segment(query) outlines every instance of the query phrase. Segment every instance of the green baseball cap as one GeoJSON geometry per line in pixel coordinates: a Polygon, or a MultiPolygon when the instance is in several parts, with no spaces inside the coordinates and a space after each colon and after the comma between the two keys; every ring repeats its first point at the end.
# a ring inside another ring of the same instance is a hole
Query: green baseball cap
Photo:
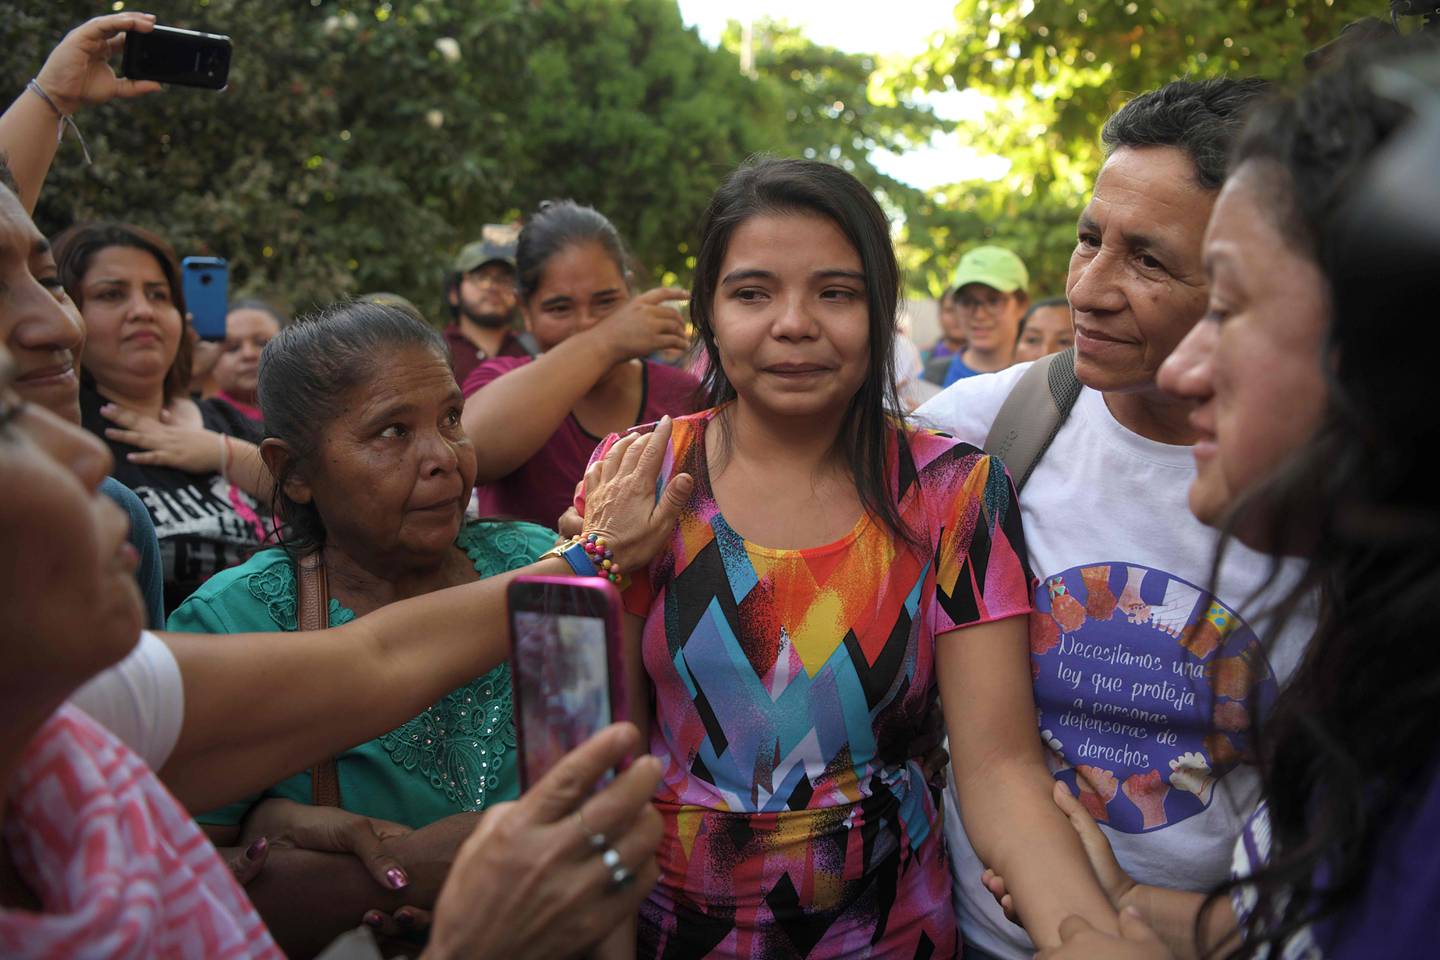
{"type": "Polygon", "coordinates": [[[497,261],[507,263],[511,268],[516,268],[516,247],[520,227],[512,224],[486,224],[482,231],[482,238],[466,245],[458,252],[452,268],[458,274],[468,273],[488,263],[497,261]]]}
{"type": "Polygon", "coordinates": [[[1004,293],[1010,293],[1027,288],[1029,283],[1028,272],[1022,260],[1010,250],[996,246],[983,246],[971,249],[961,259],[952,284],[952,289],[958,289],[970,283],[981,283],[1004,293]]]}

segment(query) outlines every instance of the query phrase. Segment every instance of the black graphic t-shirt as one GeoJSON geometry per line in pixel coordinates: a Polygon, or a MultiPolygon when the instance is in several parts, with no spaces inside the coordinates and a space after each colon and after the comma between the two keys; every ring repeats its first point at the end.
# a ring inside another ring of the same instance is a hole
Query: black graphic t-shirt
{"type": "MultiPolygon", "coordinates": [[[[152,518],[159,543],[164,582],[164,606],[167,615],[213,574],[244,561],[261,543],[270,524],[267,512],[256,500],[217,473],[194,474],[173,468],[130,463],[126,456],[139,448],[106,438],[103,430],[112,424],[98,412],[105,401],[90,383],[81,387],[82,426],[106,441],[114,458],[113,477],[135,492],[152,518]]],[[[206,429],[252,442],[261,440],[260,427],[223,402],[203,399],[197,403],[206,429]]]]}

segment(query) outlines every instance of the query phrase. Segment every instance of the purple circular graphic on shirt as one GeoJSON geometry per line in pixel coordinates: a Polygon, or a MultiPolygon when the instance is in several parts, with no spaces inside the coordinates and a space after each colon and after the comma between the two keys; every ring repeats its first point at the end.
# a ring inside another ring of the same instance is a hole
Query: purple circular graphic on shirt
{"type": "Polygon", "coordinates": [[[1047,578],[1039,585],[1029,626],[1039,725],[1057,778],[1068,785],[1095,819],[1125,833],[1143,833],[1183,821],[1210,806],[1216,782],[1238,763],[1249,761],[1249,735],[1253,715],[1264,712],[1277,694],[1277,684],[1258,638],[1232,607],[1192,583],[1157,569],[1121,562],[1104,562],[1075,567],[1047,578]]]}

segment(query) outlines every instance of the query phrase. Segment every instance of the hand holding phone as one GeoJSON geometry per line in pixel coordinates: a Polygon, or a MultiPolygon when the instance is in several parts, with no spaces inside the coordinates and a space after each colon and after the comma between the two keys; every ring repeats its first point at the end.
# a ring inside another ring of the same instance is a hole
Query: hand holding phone
{"type": "Polygon", "coordinates": [[[121,13],[96,17],[71,30],[49,55],[35,80],[63,113],[72,114],[83,106],[104,104],[118,97],[133,97],[161,91],[159,83],[118,78],[111,66],[112,45],[122,33],[131,36],[147,33],[154,29],[154,15],[140,13],[121,13]]]}
{"type": "Polygon", "coordinates": [[[605,579],[524,576],[514,579],[507,591],[512,641],[512,697],[519,750],[522,789],[536,783],[561,758],[613,722],[627,718],[621,660],[620,597],[614,587],[605,579]]]}
{"type": "Polygon", "coordinates": [[[131,32],[126,34],[121,71],[126,78],[218,90],[223,90],[227,85],[232,52],[231,40],[228,36],[191,31],[157,24],[148,33],[131,32]]]}

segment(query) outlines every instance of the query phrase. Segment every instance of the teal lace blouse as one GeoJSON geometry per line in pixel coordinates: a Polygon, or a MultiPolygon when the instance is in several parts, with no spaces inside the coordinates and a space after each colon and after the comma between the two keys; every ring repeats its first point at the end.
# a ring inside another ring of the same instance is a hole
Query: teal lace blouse
{"type": "MultiPolygon", "coordinates": [[[[343,806],[354,812],[418,827],[459,812],[477,812],[494,803],[517,797],[518,787],[509,669],[505,664],[464,685],[394,730],[337,756],[343,806]]],[[[255,554],[248,562],[214,576],[173,612],[167,624],[172,631],[199,633],[290,631],[296,630],[296,583],[292,564],[282,550],[272,549],[255,554]]],[[[555,542],[554,533],[540,526],[518,522],[483,522],[464,525],[455,542],[464,549],[482,578],[528,565],[555,542]]],[[[309,803],[311,788],[309,771],[295,775],[252,797],[196,817],[201,823],[228,825],[240,823],[253,804],[271,795],[309,803]]],[[[328,623],[333,627],[354,620],[354,613],[331,598],[328,623]]]]}

